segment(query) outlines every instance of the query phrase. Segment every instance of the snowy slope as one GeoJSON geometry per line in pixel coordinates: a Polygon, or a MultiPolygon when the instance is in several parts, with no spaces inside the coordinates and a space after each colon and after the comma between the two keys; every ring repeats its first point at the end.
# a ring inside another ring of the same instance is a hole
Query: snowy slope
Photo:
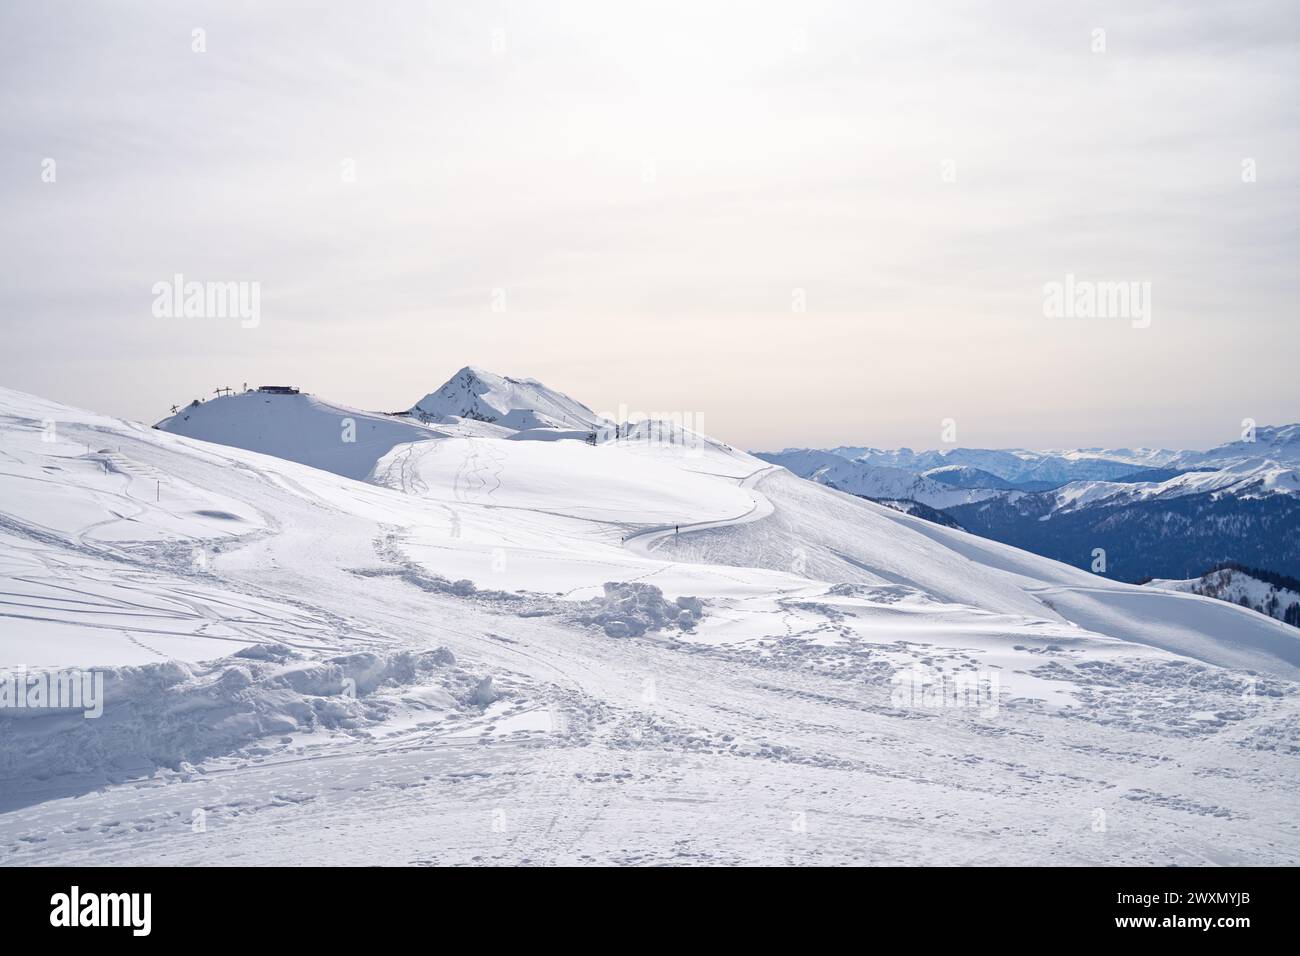
{"type": "Polygon", "coordinates": [[[825,862],[1102,862],[1296,862],[1300,841],[1285,825],[1293,811],[1300,658],[1285,626],[1220,601],[1115,583],[811,483],[717,442],[648,426],[614,440],[529,442],[494,433],[430,430],[386,450],[366,482],[242,448],[213,444],[0,390],[0,532],[4,545],[0,646],[5,666],[103,666],[109,679],[104,717],[0,713],[10,733],[0,737],[0,848],[10,863],[825,862]],[[993,706],[938,706],[898,697],[898,676],[922,672],[944,681],[969,673],[998,678],[993,706]],[[1112,822],[1106,835],[1092,830],[1097,808],[1112,822]]]}
{"type": "Polygon", "coordinates": [[[273,455],[352,478],[365,479],[373,469],[376,462],[398,444],[431,438],[430,430],[414,420],[342,407],[306,394],[274,394],[252,391],[219,397],[181,409],[178,413],[157,423],[156,428],[189,437],[273,455]]]}
{"type": "Polygon", "coordinates": [[[208,441],[274,455],[361,481],[370,477],[377,463],[398,445],[448,436],[506,438],[549,441],[584,437],[609,424],[579,403],[534,381],[505,378],[477,368],[467,366],[405,413],[395,415],[362,411],[333,404],[307,394],[275,394],[255,390],[192,404],[157,424],[158,429],[208,441]]]}

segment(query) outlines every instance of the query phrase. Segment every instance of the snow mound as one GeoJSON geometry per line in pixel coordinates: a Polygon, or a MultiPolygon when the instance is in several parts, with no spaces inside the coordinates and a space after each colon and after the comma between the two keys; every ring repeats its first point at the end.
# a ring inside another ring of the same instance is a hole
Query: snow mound
{"type": "Polygon", "coordinates": [[[353,479],[366,480],[379,460],[398,445],[440,437],[439,433],[410,419],[362,411],[329,403],[305,394],[283,394],[249,391],[188,405],[172,416],[157,423],[156,428],[188,437],[275,456],[353,479]]]}
{"type": "Polygon", "coordinates": [[[536,429],[564,429],[588,432],[606,424],[602,418],[584,405],[532,379],[516,379],[500,376],[480,368],[468,366],[459,371],[439,389],[425,396],[409,410],[408,414],[425,422],[450,423],[458,419],[467,419],[499,425],[517,431],[536,429]]]}
{"type": "Polygon", "coordinates": [[[695,597],[680,597],[673,601],[666,600],[660,588],[649,584],[629,582],[605,582],[603,595],[586,601],[586,610],[575,618],[579,623],[602,628],[607,635],[613,637],[641,636],[648,631],[675,628],[686,631],[691,630],[703,615],[702,601],[695,597]]]}
{"type": "Polygon", "coordinates": [[[476,710],[497,698],[489,677],[475,676],[457,667],[454,654],[442,647],[427,652],[354,653],[321,659],[306,659],[281,647],[258,645],[211,665],[193,665],[175,661],[94,670],[103,677],[102,716],[87,719],[82,713],[6,710],[0,721],[0,783],[30,781],[37,767],[40,780],[67,774],[134,774],[160,766],[178,770],[185,764],[243,751],[261,738],[331,729],[354,733],[386,718],[406,692],[419,688],[422,707],[447,711],[476,710]]]}

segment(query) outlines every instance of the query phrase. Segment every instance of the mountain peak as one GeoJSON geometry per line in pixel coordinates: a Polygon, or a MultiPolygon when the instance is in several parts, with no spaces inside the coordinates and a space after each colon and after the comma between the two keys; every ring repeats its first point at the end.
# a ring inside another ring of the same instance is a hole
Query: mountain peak
{"type": "Polygon", "coordinates": [[[604,424],[600,416],[584,405],[532,379],[519,379],[503,376],[477,366],[469,365],[462,368],[437,390],[426,395],[411,407],[409,414],[426,422],[449,422],[455,419],[469,419],[491,423],[519,431],[537,428],[590,430],[604,424]]]}
{"type": "Polygon", "coordinates": [[[444,384],[449,384],[458,380],[477,383],[489,387],[499,387],[506,383],[515,382],[531,384],[541,384],[532,379],[515,379],[500,375],[488,369],[474,365],[466,365],[459,370],[444,384]]]}

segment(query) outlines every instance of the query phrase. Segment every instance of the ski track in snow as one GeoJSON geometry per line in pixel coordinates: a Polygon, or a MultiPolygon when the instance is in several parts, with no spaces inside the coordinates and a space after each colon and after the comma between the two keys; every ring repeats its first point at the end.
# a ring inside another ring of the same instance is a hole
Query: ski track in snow
{"type": "Polygon", "coordinates": [[[9,864],[475,864],[492,863],[1234,864],[1297,863],[1300,853],[1294,804],[1300,716],[1294,667],[1269,652],[1273,623],[1180,594],[1178,648],[1128,614],[1128,588],[792,479],[782,470],[711,445],[698,459],[670,446],[518,441],[470,435],[397,445],[376,463],[370,484],[232,448],[203,444],[1,391],[0,652],[5,664],[137,668],[184,661],[189,679],[106,707],[103,719],[0,716],[0,756],[43,753],[44,765],[0,763],[0,858],[9,864]],[[696,624],[617,639],[577,620],[600,604],[604,582],[654,583],[668,599],[700,597],[705,611],[696,624]],[[996,714],[972,708],[898,706],[891,677],[914,663],[949,674],[980,669],[1003,675],[996,714]],[[362,674],[378,660],[388,676],[350,698],[333,690],[339,667],[362,674]],[[143,753],[94,747],[112,729],[133,740],[138,719],[143,753]],[[455,656],[406,669],[402,654],[426,655],[443,646],[455,656]],[[1073,594],[1091,601],[1086,627],[1069,618],[1073,594]],[[41,442],[42,420],[58,420],[58,442],[41,442]],[[492,676],[492,700],[474,694],[482,677],[492,676]]]}

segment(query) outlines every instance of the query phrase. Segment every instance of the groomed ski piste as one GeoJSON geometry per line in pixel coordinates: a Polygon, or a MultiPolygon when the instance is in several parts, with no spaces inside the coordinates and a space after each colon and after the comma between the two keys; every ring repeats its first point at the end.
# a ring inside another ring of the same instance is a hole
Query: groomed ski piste
{"type": "Polygon", "coordinates": [[[611,423],[544,386],[468,368],[401,416],[359,412],[311,396],[246,393],[202,402],[151,428],[0,389],[0,674],[87,671],[103,675],[102,712],[0,707],[0,859],[11,865],[948,864],[1293,864],[1300,861],[1300,821],[1295,812],[1300,754],[1300,632],[1243,608],[1191,594],[1122,584],[820,486],[671,422],[611,423]]]}

